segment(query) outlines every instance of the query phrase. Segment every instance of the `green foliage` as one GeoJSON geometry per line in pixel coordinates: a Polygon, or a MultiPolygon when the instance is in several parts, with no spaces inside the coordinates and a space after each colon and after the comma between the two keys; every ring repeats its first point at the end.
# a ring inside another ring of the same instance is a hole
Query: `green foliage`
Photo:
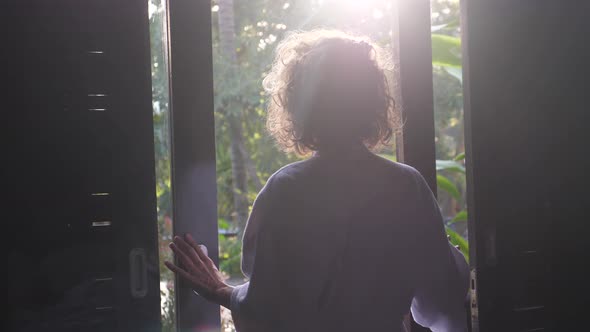
{"type": "Polygon", "coordinates": [[[461,222],[466,222],[467,220],[467,211],[465,210],[461,210],[461,211],[457,213],[451,221],[450,223],[461,222]]]}
{"type": "MultiPolygon", "coordinates": [[[[432,37],[433,65],[441,68],[445,72],[455,78],[462,83],[462,72],[461,65],[462,61],[461,56],[461,45],[460,38],[436,33],[432,33],[432,37]]],[[[448,25],[444,25],[444,27],[448,27],[448,25]]]]}
{"type": "Polygon", "coordinates": [[[439,34],[432,34],[431,39],[432,37],[433,65],[437,65],[451,67],[461,67],[461,46],[460,39],[457,37],[439,34]]]}
{"type": "Polygon", "coordinates": [[[463,79],[462,78],[462,70],[460,67],[456,67],[442,66],[443,70],[450,75],[455,78],[462,84],[463,79]]]}
{"type": "Polygon", "coordinates": [[[460,153],[452,160],[457,161],[461,161],[465,159],[465,152],[461,152],[463,153],[460,153]]]}
{"type": "Polygon", "coordinates": [[[222,271],[230,277],[236,278],[240,278],[241,274],[241,242],[237,236],[228,237],[221,235],[219,237],[219,246],[220,254],[219,258],[220,262],[220,270],[222,271]]]}
{"type": "Polygon", "coordinates": [[[468,259],[467,226],[467,212],[465,204],[465,181],[463,119],[462,68],[459,14],[459,0],[439,0],[431,2],[431,11],[433,63],[433,75],[435,122],[435,139],[437,160],[436,164],[439,193],[438,197],[447,225],[446,229],[452,243],[459,246],[468,259]]]}
{"type": "Polygon", "coordinates": [[[219,264],[220,270],[230,277],[239,277],[241,274],[241,242],[237,230],[233,228],[233,224],[225,219],[219,217],[218,222],[220,233],[218,237],[219,245],[219,264]]]}
{"type": "MultiPolygon", "coordinates": [[[[456,185],[447,177],[446,177],[440,173],[446,172],[451,172],[461,175],[460,179],[464,181],[465,167],[458,162],[464,160],[464,152],[451,160],[436,160],[437,170],[437,187],[442,190],[452,197],[456,201],[464,203],[461,193],[456,185]]],[[[469,254],[468,243],[465,236],[460,235],[454,228],[457,228],[458,224],[462,224],[462,228],[466,230],[467,214],[467,209],[462,209],[446,222],[446,231],[451,241],[455,245],[459,245],[460,249],[467,259],[469,259],[469,254]]]]}
{"type": "Polygon", "coordinates": [[[443,171],[443,170],[465,174],[465,167],[459,163],[454,159],[455,160],[436,160],[436,170],[439,171],[443,171]]]}
{"type": "Polygon", "coordinates": [[[460,251],[463,253],[467,260],[469,260],[469,247],[468,243],[465,238],[460,235],[455,231],[449,227],[447,225],[446,230],[448,237],[449,235],[450,241],[454,246],[459,246],[460,251]]]}
{"type": "Polygon", "coordinates": [[[438,174],[437,175],[437,186],[442,189],[449,193],[451,196],[457,200],[460,200],[461,196],[455,184],[454,184],[446,177],[442,175],[438,174]]]}
{"type": "Polygon", "coordinates": [[[397,162],[397,156],[394,154],[384,153],[380,153],[379,156],[380,156],[391,161],[396,162],[397,162]]]}

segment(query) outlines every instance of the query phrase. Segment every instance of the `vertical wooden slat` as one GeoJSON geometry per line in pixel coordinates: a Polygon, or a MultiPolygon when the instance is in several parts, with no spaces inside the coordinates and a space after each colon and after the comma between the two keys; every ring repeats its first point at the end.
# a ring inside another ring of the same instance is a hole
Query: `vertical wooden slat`
{"type": "MultiPolygon", "coordinates": [[[[430,10],[430,0],[400,0],[398,3],[396,25],[398,39],[396,44],[398,71],[397,75],[399,91],[396,96],[401,100],[397,101],[402,113],[404,124],[402,133],[396,137],[398,160],[415,168],[423,175],[435,195],[437,191],[436,177],[434,129],[433,89],[430,10]]],[[[411,321],[411,332],[429,331],[430,330],[411,321]]]]}
{"type": "Polygon", "coordinates": [[[432,191],[436,193],[436,179],[435,158],[434,123],[432,59],[430,23],[430,0],[400,0],[398,5],[397,30],[398,34],[399,90],[400,99],[397,104],[401,107],[404,123],[403,132],[398,138],[398,159],[404,163],[413,166],[424,176],[432,191]]]}
{"type": "MultiPolygon", "coordinates": [[[[171,123],[172,143],[172,187],[174,211],[174,234],[181,235],[188,233],[193,234],[197,241],[206,245],[210,256],[217,264],[218,258],[215,151],[213,93],[211,14],[210,1],[168,0],[171,123]]],[[[176,294],[177,326],[179,331],[220,331],[219,306],[208,303],[202,298],[194,294],[188,285],[181,280],[177,280],[176,294]]]]}

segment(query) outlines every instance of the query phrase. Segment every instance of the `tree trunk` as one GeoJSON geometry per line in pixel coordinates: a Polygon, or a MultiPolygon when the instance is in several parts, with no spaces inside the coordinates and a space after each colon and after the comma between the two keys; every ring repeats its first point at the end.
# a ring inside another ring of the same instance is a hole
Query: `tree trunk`
{"type": "MultiPolygon", "coordinates": [[[[227,105],[224,109],[228,120],[228,124],[230,137],[230,155],[232,167],[232,183],[234,210],[234,221],[240,230],[244,228],[248,215],[248,207],[249,205],[247,195],[248,190],[247,181],[246,151],[244,141],[242,121],[243,117],[241,108],[237,101],[236,96],[230,96],[221,103],[227,105]]],[[[218,24],[220,43],[222,55],[229,66],[227,76],[223,79],[230,80],[235,79],[237,71],[237,55],[235,49],[235,38],[234,19],[233,0],[219,0],[218,24]]]]}
{"type": "Polygon", "coordinates": [[[234,19],[233,0],[219,0],[218,3],[219,7],[218,18],[218,23],[220,44],[224,57],[229,60],[229,65],[235,70],[237,67],[237,55],[235,49],[235,30],[234,19]]]}
{"type": "Polygon", "coordinates": [[[239,228],[240,232],[243,230],[248,217],[249,204],[247,194],[248,190],[247,185],[247,171],[245,159],[245,148],[243,142],[243,134],[241,118],[236,114],[231,114],[228,118],[229,122],[230,136],[231,139],[230,154],[232,166],[232,180],[233,192],[234,212],[235,210],[234,220],[239,228]]]}
{"type": "Polygon", "coordinates": [[[249,178],[254,187],[257,192],[261,190],[263,184],[259,176],[258,177],[256,166],[253,160],[246,150],[245,152],[246,164],[248,174],[248,178],[249,178]]]}

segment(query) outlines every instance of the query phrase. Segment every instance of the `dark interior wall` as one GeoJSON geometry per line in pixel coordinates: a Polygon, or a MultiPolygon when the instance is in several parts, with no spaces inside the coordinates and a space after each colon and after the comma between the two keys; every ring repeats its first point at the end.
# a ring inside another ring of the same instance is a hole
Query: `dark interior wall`
{"type": "Polygon", "coordinates": [[[468,182],[468,203],[472,249],[472,265],[477,266],[480,331],[578,331],[586,325],[582,305],[587,297],[588,227],[587,207],[590,203],[588,170],[590,165],[587,145],[590,140],[588,93],[588,80],[590,76],[590,47],[588,43],[590,2],[584,1],[553,1],[463,0],[462,6],[468,182]]]}

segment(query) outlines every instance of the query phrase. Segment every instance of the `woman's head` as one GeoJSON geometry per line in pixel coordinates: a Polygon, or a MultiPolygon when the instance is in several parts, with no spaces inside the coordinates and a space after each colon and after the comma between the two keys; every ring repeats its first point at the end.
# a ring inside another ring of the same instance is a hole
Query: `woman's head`
{"type": "Polygon", "coordinates": [[[364,37],[356,37],[336,30],[316,30],[307,32],[295,32],[288,35],[277,47],[275,60],[269,73],[262,82],[269,97],[267,128],[284,150],[305,154],[311,151],[335,148],[362,142],[369,148],[373,148],[388,141],[399,126],[399,117],[395,110],[395,103],[391,95],[386,74],[388,60],[381,48],[364,37]]]}

